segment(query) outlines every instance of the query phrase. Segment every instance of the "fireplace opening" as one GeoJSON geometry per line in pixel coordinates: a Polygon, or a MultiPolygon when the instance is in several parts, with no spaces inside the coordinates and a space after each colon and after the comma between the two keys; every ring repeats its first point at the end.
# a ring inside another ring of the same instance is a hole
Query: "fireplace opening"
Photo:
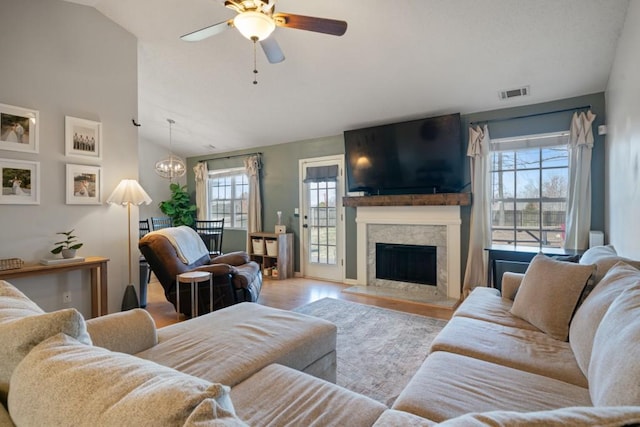
{"type": "Polygon", "coordinates": [[[376,278],[389,280],[437,286],[437,259],[436,246],[376,243],[376,278]]]}

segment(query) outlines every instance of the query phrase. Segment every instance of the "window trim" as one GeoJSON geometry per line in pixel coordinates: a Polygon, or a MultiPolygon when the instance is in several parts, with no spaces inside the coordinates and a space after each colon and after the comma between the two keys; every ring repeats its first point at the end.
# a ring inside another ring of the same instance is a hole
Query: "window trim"
{"type": "Polygon", "coordinates": [[[513,156],[516,163],[510,168],[494,169],[494,156],[499,152],[514,153],[520,151],[536,149],[540,152],[546,148],[565,147],[569,155],[569,130],[557,132],[525,135],[514,137],[496,139],[490,140],[488,168],[487,172],[491,190],[489,196],[489,227],[491,244],[511,246],[515,247],[520,246],[535,247],[532,241],[518,239],[519,234],[528,233],[534,239],[538,241],[537,248],[552,247],[542,237],[544,232],[550,229],[544,225],[544,213],[543,204],[548,203],[568,203],[568,194],[565,198],[543,196],[543,172],[548,170],[561,169],[567,171],[567,178],[570,172],[570,165],[562,166],[543,166],[542,158],[539,157],[538,167],[531,167],[517,168],[517,155],[513,156]],[[516,172],[533,171],[538,172],[538,198],[517,198],[518,181],[516,172]],[[538,212],[538,221],[537,230],[529,230],[533,227],[522,227],[518,227],[516,219],[516,208],[518,203],[536,203],[538,212]],[[509,187],[513,192],[512,197],[504,197],[500,199],[494,198],[494,174],[502,172],[507,173],[513,173],[513,187],[509,187]],[[492,207],[493,203],[502,203],[506,206],[513,206],[513,224],[509,226],[494,226],[494,211],[492,207]],[[494,240],[494,231],[502,229],[512,233],[513,240],[506,242],[494,240]],[[538,238],[534,237],[537,232],[538,238]]]}
{"type": "MultiPolygon", "coordinates": [[[[217,219],[213,218],[211,206],[213,202],[221,199],[215,199],[211,197],[211,187],[213,179],[228,177],[234,177],[240,175],[244,175],[247,181],[247,190],[249,190],[249,186],[248,184],[249,178],[246,171],[246,168],[242,167],[231,168],[212,170],[208,170],[208,178],[207,185],[209,209],[209,219],[217,219]]],[[[231,226],[234,223],[225,221],[225,229],[232,230],[238,230],[247,231],[248,229],[248,225],[244,227],[231,226]]],[[[235,198],[223,200],[231,200],[232,210],[236,200],[244,200],[245,199],[235,198]]],[[[234,215],[235,215],[233,211],[230,214],[233,221],[234,215]]],[[[248,216],[248,211],[244,213],[248,216]]],[[[248,203],[248,195],[246,200],[248,203]]],[[[235,189],[231,190],[235,192],[235,189]]]]}

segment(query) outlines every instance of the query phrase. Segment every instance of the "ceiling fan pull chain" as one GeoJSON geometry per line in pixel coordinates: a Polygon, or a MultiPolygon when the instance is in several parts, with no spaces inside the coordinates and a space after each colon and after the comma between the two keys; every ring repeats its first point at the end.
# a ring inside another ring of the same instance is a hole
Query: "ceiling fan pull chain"
{"type": "Polygon", "coordinates": [[[256,46],[258,39],[257,37],[252,37],[253,45],[254,67],[253,71],[254,75],[254,79],[253,83],[255,86],[258,82],[257,81],[257,75],[258,71],[257,69],[256,50],[256,46]]]}

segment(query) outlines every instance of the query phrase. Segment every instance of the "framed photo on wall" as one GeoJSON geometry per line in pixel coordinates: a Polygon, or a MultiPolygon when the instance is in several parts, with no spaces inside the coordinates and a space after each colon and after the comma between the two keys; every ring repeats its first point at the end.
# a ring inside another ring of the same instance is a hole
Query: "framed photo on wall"
{"type": "Polygon", "coordinates": [[[66,204],[101,204],[102,182],[102,167],[72,164],[66,164],[66,204]]]}
{"type": "Polygon", "coordinates": [[[2,178],[2,193],[0,196],[0,204],[40,204],[40,162],[35,162],[18,160],[0,159],[0,174],[2,178]]]}
{"type": "Polygon", "coordinates": [[[5,150],[38,153],[39,149],[38,127],[39,121],[39,111],[4,104],[0,104],[0,149],[5,150]]]}
{"type": "Polygon", "coordinates": [[[89,158],[96,160],[102,160],[102,124],[98,122],[66,116],[65,119],[65,155],[89,158]]]}

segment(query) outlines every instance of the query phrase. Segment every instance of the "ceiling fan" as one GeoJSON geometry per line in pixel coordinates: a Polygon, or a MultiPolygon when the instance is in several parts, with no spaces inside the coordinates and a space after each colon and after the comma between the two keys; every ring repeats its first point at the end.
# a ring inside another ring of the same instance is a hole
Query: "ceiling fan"
{"type": "Polygon", "coordinates": [[[304,30],[339,36],[343,35],[346,31],[348,25],[345,21],[275,12],[275,0],[226,0],[223,5],[239,13],[235,18],[215,24],[181,36],[183,41],[199,41],[218,34],[230,28],[237,28],[243,36],[255,43],[259,41],[262,48],[269,62],[274,63],[282,62],[285,58],[281,49],[274,37],[269,37],[277,26],[304,30]]]}

